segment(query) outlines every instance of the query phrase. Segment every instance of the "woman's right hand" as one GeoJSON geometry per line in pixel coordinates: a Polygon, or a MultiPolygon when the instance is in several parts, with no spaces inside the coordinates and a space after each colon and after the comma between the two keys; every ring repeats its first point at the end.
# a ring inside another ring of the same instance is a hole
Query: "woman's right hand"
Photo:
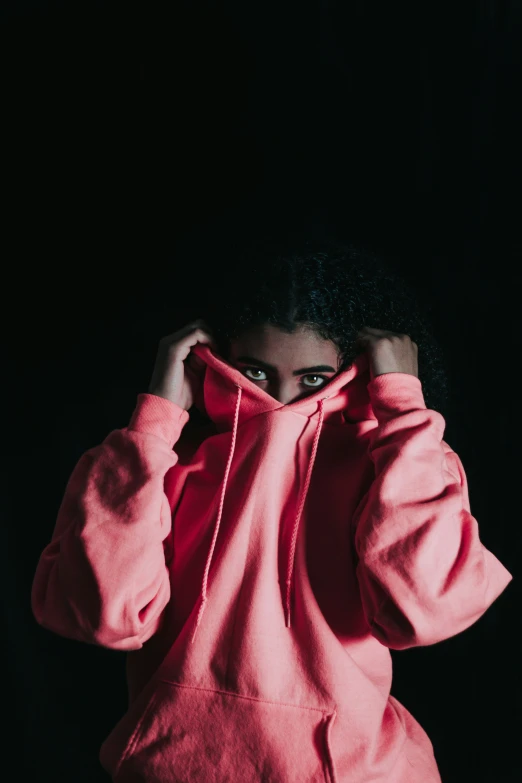
{"type": "Polygon", "coordinates": [[[188,411],[192,406],[201,386],[205,367],[205,363],[189,350],[198,342],[207,344],[215,349],[215,342],[203,319],[197,319],[174,333],[164,337],[160,340],[154,368],[148,391],[152,394],[169,400],[188,411]]]}

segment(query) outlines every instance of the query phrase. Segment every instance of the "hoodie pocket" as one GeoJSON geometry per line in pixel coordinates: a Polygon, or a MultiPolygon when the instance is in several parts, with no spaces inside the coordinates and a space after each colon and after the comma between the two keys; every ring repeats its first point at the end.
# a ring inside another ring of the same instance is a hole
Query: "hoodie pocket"
{"type": "Polygon", "coordinates": [[[319,709],[267,701],[209,689],[190,687],[162,680],[157,683],[156,689],[114,769],[108,770],[116,783],[247,783],[330,783],[327,730],[331,715],[319,709]]]}

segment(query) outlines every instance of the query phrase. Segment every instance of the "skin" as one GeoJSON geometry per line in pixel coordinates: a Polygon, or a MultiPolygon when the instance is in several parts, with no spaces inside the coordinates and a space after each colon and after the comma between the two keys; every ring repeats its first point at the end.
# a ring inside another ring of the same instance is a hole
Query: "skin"
{"type": "MultiPolygon", "coordinates": [[[[231,342],[228,361],[282,404],[288,404],[311,394],[327,385],[336,374],[340,364],[339,350],[333,341],[325,340],[308,327],[300,325],[293,334],[288,334],[268,323],[250,330],[231,342]]],[[[401,372],[418,377],[418,347],[409,336],[365,326],[359,333],[358,341],[368,354],[371,379],[390,372],[401,372]]]]}

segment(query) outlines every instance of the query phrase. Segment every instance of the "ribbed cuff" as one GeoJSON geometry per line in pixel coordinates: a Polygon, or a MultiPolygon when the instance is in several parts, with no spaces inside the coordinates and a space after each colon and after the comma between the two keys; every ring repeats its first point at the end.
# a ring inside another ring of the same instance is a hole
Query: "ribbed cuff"
{"type": "Polygon", "coordinates": [[[426,408],[420,379],[411,374],[399,372],[390,372],[377,376],[367,384],[367,388],[373,411],[379,423],[385,422],[399,414],[426,408]]]}
{"type": "Polygon", "coordinates": [[[137,404],[127,429],[157,436],[167,442],[172,449],[179,438],[182,430],[189,418],[189,412],[169,400],[149,393],[138,394],[137,404]]]}

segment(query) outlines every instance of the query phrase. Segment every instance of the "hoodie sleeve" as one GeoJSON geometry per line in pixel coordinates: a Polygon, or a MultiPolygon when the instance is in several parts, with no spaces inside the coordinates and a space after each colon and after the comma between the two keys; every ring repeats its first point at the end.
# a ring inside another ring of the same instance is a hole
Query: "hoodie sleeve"
{"type": "Polygon", "coordinates": [[[419,379],[407,373],[387,373],[374,378],[367,386],[377,425],[370,434],[369,453],[374,465],[375,476],[370,487],[357,508],[352,521],[355,547],[359,561],[356,570],[364,612],[373,634],[383,645],[396,650],[433,644],[458,634],[475,623],[504,590],[513,577],[494,555],[480,542],[477,520],[471,515],[466,476],[460,459],[443,440],[445,421],[440,413],[426,408],[419,379]]]}
{"type": "Polygon", "coordinates": [[[59,511],[51,541],[40,556],[33,581],[31,596],[32,611],[38,624],[62,636],[118,650],[137,650],[158,630],[163,610],[170,599],[170,584],[163,544],[171,529],[171,509],[164,491],[164,477],[179,459],[173,449],[188,418],[188,412],[168,400],[149,394],[140,394],[128,428],[112,431],[101,445],[89,450],[81,457],[70,478],[59,511]]]}

